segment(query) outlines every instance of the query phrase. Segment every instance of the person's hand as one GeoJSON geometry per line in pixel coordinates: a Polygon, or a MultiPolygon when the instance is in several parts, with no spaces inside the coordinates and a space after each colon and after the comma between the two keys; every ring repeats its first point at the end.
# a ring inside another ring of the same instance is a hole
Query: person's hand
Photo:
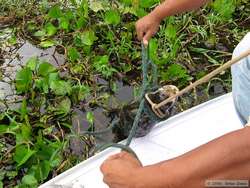
{"type": "Polygon", "coordinates": [[[141,162],[136,159],[135,157],[130,154],[126,152],[122,152],[115,155],[111,156],[106,160],[103,163],[100,168],[102,173],[103,173],[103,181],[111,188],[132,188],[136,187],[136,175],[138,171],[138,170],[142,168],[142,166],[141,162]]]}
{"type": "Polygon", "coordinates": [[[158,31],[161,20],[157,17],[151,14],[148,14],[148,15],[140,19],[136,22],[136,29],[138,40],[143,41],[144,45],[147,45],[152,36],[158,31]]]}

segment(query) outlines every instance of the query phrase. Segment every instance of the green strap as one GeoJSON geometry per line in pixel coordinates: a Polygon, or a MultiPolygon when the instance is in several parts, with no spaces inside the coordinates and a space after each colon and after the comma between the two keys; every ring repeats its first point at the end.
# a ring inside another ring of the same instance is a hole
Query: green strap
{"type": "MultiPolygon", "coordinates": [[[[137,129],[139,125],[139,122],[142,116],[143,112],[144,112],[148,113],[148,109],[146,112],[145,109],[146,109],[145,105],[145,101],[144,97],[146,93],[149,89],[151,84],[150,85],[149,72],[149,68],[151,68],[152,74],[152,86],[156,86],[158,82],[157,77],[157,66],[153,64],[149,57],[149,46],[146,48],[142,43],[142,72],[143,80],[139,98],[140,104],[131,129],[125,145],[122,144],[112,143],[105,144],[97,149],[99,151],[104,150],[110,147],[114,147],[119,148],[132,154],[137,158],[138,158],[136,154],[129,146],[130,145],[132,140],[136,133],[137,129]]],[[[156,120],[156,118],[152,116],[152,113],[147,114],[149,115],[151,119],[156,120]]]]}

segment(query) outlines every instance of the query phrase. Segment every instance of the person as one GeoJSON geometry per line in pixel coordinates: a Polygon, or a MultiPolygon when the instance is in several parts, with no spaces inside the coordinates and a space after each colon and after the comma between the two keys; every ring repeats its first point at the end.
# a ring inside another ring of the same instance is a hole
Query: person
{"type": "MultiPolygon", "coordinates": [[[[144,166],[135,158],[131,154],[124,152],[111,156],[102,164],[100,168],[103,175],[103,181],[111,188],[198,188],[205,187],[206,180],[250,180],[250,127],[246,126],[243,128],[222,136],[189,152],[178,157],[149,166],[144,166]]],[[[207,2],[206,0],[167,0],[154,9],[151,13],[142,18],[136,23],[136,28],[138,37],[146,46],[150,39],[157,31],[161,22],[165,17],[173,15],[198,8],[207,2]]],[[[245,124],[249,118],[250,114],[250,58],[249,56],[240,62],[232,66],[232,89],[234,102],[237,110],[245,124]]],[[[246,50],[250,48],[250,32],[234,50],[233,56],[237,56],[246,50]]]]}

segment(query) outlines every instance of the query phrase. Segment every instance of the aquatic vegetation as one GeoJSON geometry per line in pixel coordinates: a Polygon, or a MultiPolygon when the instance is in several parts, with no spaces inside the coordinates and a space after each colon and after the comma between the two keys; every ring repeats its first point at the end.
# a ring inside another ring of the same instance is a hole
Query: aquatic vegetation
{"type": "MultiPolygon", "coordinates": [[[[139,87],[141,83],[141,50],[140,43],[136,38],[134,25],[137,19],[145,15],[161,1],[157,0],[71,0],[65,1],[31,0],[27,1],[15,0],[1,0],[0,6],[0,61],[0,187],[35,187],[92,155],[96,144],[112,139],[121,140],[125,135],[134,117],[139,87]],[[115,136],[110,132],[99,140],[95,137],[85,133],[89,131],[104,129],[117,117],[121,120],[114,130],[115,136]],[[9,84],[5,87],[10,88],[11,92],[7,94],[3,92],[1,84],[9,84]],[[39,48],[39,54],[32,51],[32,47],[39,48]],[[23,51],[32,53],[27,55],[23,51]]],[[[215,0],[202,9],[188,14],[167,18],[162,24],[158,33],[150,42],[150,58],[159,67],[159,85],[172,84],[181,88],[209,72],[231,58],[231,53],[235,46],[248,31],[250,27],[250,7],[247,0],[215,0]]],[[[178,106],[176,112],[183,110],[230,90],[231,86],[230,72],[226,71],[214,79],[182,97],[178,106]]]]}

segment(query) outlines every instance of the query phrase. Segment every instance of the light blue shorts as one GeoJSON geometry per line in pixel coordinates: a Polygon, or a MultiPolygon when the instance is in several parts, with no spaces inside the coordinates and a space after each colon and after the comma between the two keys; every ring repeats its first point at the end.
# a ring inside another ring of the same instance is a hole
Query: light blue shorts
{"type": "MultiPolygon", "coordinates": [[[[232,90],[234,102],[237,110],[242,120],[245,124],[249,121],[250,113],[250,56],[248,56],[248,57],[235,64],[231,67],[232,79],[232,90]]],[[[235,49],[233,53],[233,57],[239,56],[241,54],[247,50],[250,49],[250,33],[248,33],[238,45],[235,49]]]]}

